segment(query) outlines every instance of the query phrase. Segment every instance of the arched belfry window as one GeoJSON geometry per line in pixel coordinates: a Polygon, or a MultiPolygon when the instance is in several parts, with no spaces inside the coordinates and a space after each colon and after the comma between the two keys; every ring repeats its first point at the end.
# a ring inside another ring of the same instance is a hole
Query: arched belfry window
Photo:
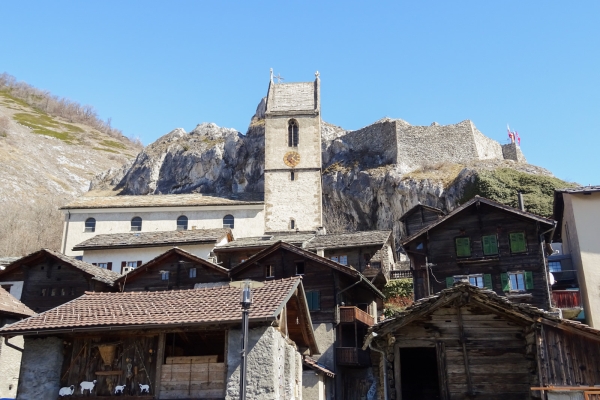
{"type": "Polygon", "coordinates": [[[177,230],[180,231],[184,231],[188,229],[188,217],[184,215],[183,215],[177,218],[177,230]]]}
{"type": "Polygon", "coordinates": [[[298,123],[295,119],[291,119],[288,123],[288,146],[291,147],[296,147],[298,146],[299,138],[299,132],[298,123]]]}
{"type": "Polygon", "coordinates": [[[131,221],[131,231],[141,231],[142,229],[142,218],[140,217],[133,217],[131,221]]]}

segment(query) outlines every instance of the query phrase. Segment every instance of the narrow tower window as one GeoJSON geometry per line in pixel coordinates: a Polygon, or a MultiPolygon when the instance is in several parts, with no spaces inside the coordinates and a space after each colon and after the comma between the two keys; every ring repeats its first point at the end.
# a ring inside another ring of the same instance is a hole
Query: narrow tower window
{"type": "Polygon", "coordinates": [[[288,123],[288,146],[291,147],[297,147],[299,142],[298,125],[297,121],[295,119],[291,119],[288,123]]]}
{"type": "Polygon", "coordinates": [[[292,230],[296,228],[295,220],[294,219],[290,219],[290,229],[292,229],[292,230]]]}
{"type": "Polygon", "coordinates": [[[295,180],[295,173],[296,172],[292,171],[290,173],[290,180],[293,181],[295,180]]]}
{"type": "Polygon", "coordinates": [[[131,221],[131,231],[141,231],[142,229],[142,218],[140,217],[134,217],[131,221]]]}

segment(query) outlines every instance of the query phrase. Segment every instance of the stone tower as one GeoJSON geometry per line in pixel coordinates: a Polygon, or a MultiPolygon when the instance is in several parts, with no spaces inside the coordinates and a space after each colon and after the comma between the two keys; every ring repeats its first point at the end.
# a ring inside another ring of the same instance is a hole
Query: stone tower
{"type": "Polygon", "coordinates": [[[274,83],[271,69],[271,78],[268,91],[265,118],[265,162],[264,179],[265,201],[265,232],[304,231],[315,231],[322,226],[321,139],[320,82],[318,71],[314,82],[286,83],[274,83]]]}

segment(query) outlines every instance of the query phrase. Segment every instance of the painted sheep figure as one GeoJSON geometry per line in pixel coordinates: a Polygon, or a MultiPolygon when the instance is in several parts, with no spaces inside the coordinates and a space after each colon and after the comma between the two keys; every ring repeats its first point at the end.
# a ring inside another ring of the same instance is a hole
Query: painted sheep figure
{"type": "Polygon", "coordinates": [[[126,387],[126,385],[116,385],[115,388],[114,394],[120,393],[123,394],[126,387]]]}
{"type": "Polygon", "coordinates": [[[84,381],[80,383],[81,393],[82,395],[84,392],[84,390],[89,390],[89,393],[91,393],[97,381],[95,380],[91,381],[93,382],[85,381],[84,381]]]}
{"type": "Polygon", "coordinates": [[[69,386],[71,387],[65,387],[61,388],[59,392],[59,396],[70,396],[74,393],[74,389],[75,389],[74,385],[69,386]]]}
{"type": "Polygon", "coordinates": [[[145,392],[148,393],[149,393],[149,385],[146,384],[146,385],[139,384],[140,390],[140,394],[145,392]]]}

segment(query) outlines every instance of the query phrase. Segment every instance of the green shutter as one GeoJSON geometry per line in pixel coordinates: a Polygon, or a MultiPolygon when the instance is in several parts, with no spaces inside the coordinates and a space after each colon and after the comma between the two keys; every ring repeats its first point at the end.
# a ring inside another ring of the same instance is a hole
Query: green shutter
{"type": "Polygon", "coordinates": [[[514,253],[518,253],[525,252],[526,250],[525,234],[523,233],[510,233],[509,237],[510,237],[511,252],[514,253]]]}
{"type": "Polygon", "coordinates": [[[484,236],[482,237],[483,249],[483,254],[486,255],[493,255],[498,254],[498,250],[497,239],[496,235],[487,235],[489,236],[484,236]]]}
{"type": "Polygon", "coordinates": [[[454,284],[454,277],[450,276],[452,277],[446,277],[446,282],[447,288],[449,288],[453,286],[454,284]]]}
{"type": "Polygon", "coordinates": [[[507,273],[503,273],[501,274],[501,278],[502,290],[505,292],[509,292],[510,290],[509,278],[507,273]]]}
{"type": "Polygon", "coordinates": [[[315,291],[314,293],[313,291],[313,310],[320,310],[320,293],[319,291],[315,291]]]}
{"type": "Polygon", "coordinates": [[[534,285],[533,278],[533,273],[530,271],[526,271],[524,272],[525,278],[525,283],[526,289],[533,289],[534,285]]]}
{"type": "Polygon", "coordinates": [[[313,292],[307,291],[309,292],[305,292],[306,298],[307,303],[309,311],[310,310],[312,310],[312,297],[313,292]]]}
{"type": "Polygon", "coordinates": [[[484,287],[488,289],[493,289],[492,281],[492,277],[491,274],[485,274],[483,275],[484,283],[484,287]]]}
{"type": "Polygon", "coordinates": [[[471,239],[467,237],[463,237],[461,238],[457,238],[455,239],[456,247],[456,253],[458,257],[467,257],[471,256],[470,240],[471,239]]]}

